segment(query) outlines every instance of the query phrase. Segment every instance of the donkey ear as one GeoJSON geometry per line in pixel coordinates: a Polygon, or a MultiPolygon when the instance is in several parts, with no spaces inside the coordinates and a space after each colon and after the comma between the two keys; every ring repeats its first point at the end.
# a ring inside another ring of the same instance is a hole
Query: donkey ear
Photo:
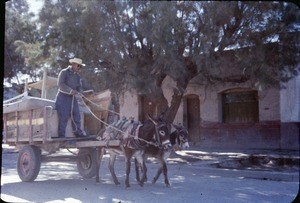
{"type": "Polygon", "coordinates": [[[156,125],[158,125],[158,123],[151,117],[149,113],[147,114],[150,120],[156,125]]]}
{"type": "Polygon", "coordinates": [[[167,113],[168,107],[166,107],[166,109],[161,113],[163,116],[167,113]]]}
{"type": "Polygon", "coordinates": [[[176,130],[180,129],[180,126],[176,125],[177,124],[172,124],[172,125],[176,130]]]}
{"type": "Polygon", "coordinates": [[[167,107],[163,112],[162,111],[159,117],[159,119],[164,120],[166,119],[166,113],[168,109],[167,107]]]}

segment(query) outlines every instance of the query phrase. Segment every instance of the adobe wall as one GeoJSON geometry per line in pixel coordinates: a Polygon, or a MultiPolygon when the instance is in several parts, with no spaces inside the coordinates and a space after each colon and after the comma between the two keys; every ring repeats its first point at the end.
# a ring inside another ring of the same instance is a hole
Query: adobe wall
{"type": "MultiPolygon", "coordinates": [[[[271,89],[264,91],[258,91],[259,103],[259,123],[251,124],[227,124],[221,123],[220,106],[218,96],[222,91],[237,87],[246,88],[251,86],[248,84],[236,85],[228,84],[217,86],[213,88],[208,88],[194,84],[190,84],[185,92],[185,96],[191,94],[199,96],[200,106],[200,134],[195,136],[200,136],[195,140],[200,140],[200,142],[190,144],[198,145],[205,148],[258,149],[298,149],[299,145],[300,95],[300,80],[299,77],[297,79],[289,82],[287,90],[281,92],[276,89],[271,89]]],[[[133,91],[125,93],[120,100],[120,113],[128,117],[131,116],[138,118],[138,101],[137,94],[133,91]]],[[[174,81],[169,77],[165,79],[162,86],[164,94],[170,104],[175,85],[174,81]]],[[[182,102],[173,123],[183,123],[184,108],[182,102]]]]}
{"type": "MultiPolygon", "coordinates": [[[[200,146],[204,148],[233,148],[237,149],[239,148],[243,149],[248,148],[276,149],[280,148],[280,95],[278,90],[274,89],[270,89],[267,91],[258,91],[259,101],[259,118],[260,122],[255,124],[227,124],[221,123],[221,117],[219,108],[221,108],[218,96],[222,91],[238,87],[245,88],[249,88],[250,84],[234,85],[228,84],[212,87],[214,88],[208,88],[194,84],[190,84],[187,89],[185,95],[195,94],[199,96],[200,104],[200,132],[199,136],[196,140],[200,140],[200,142],[192,143],[192,144],[200,146]]],[[[166,79],[163,84],[164,93],[170,103],[171,97],[175,83],[169,78],[166,79]]],[[[182,102],[180,107],[174,120],[174,123],[182,123],[184,111],[182,102]]]]}
{"type": "Polygon", "coordinates": [[[218,124],[214,123],[206,124],[202,123],[201,125],[200,142],[195,144],[204,148],[211,148],[234,149],[280,149],[280,125],[277,121],[273,123],[268,123],[246,124],[236,124],[238,125],[230,124],[218,124]]]}
{"type": "Polygon", "coordinates": [[[286,89],[282,89],[280,92],[280,100],[281,106],[280,110],[281,114],[281,121],[284,122],[299,122],[300,120],[300,75],[297,77],[292,79],[286,83],[285,82],[286,89]]]}
{"type": "MultiPolygon", "coordinates": [[[[219,122],[221,121],[219,113],[219,105],[218,94],[223,91],[226,90],[239,87],[244,88],[249,88],[250,86],[249,84],[235,85],[236,86],[226,84],[212,87],[214,88],[207,88],[203,86],[199,86],[195,84],[189,84],[189,85],[186,91],[185,96],[191,94],[198,95],[200,102],[200,117],[203,122],[219,122]]],[[[275,89],[270,89],[266,91],[258,91],[259,101],[259,121],[276,121],[280,120],[280,112],[279,91],[275,89]]],[[[171,78],[167,77],[163,84],[164,95],[165,95],[169,103],[170,103],[172,96],[174,86],[175,88],[175,83],[171,78]]],[[[182,118],[183,112],[183,102],[178,110],[177,115],[174,122],[182,122],[183,116],[182,118]]]]}
{"type": "Polygon", "coordinates": [[[138,117],[138,97],[136,92],[132,90],[132,91],[127,92],[119,98],[120,108],[120,112],[121,116],[126,116],[127,118],[130,117],[134,117],[137,121],[138,117]]]}
{"type": "Polygon", "coordinates": [[[286,83],[285,86],[286,84],[286,89],[282,89],[280,93],[280,100],[281,106],[280,110],[281,114],[281,148],[284,149],[290,149],[299,150],[300,123],[300,76],[299,76],[286,83]]]}

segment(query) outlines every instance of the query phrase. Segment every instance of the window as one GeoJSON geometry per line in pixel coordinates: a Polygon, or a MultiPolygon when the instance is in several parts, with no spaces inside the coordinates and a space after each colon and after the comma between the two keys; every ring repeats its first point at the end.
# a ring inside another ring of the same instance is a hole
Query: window
{"type": "Polygon", "coordinates": [[[257,91],[252,90],[238,89],[234,89],[232,90],[228,90],[222,93],[221,92],[222,104],[222,122],[225,123],[241,123],[258,122],[259,120],[258,96],[257,91]]]}

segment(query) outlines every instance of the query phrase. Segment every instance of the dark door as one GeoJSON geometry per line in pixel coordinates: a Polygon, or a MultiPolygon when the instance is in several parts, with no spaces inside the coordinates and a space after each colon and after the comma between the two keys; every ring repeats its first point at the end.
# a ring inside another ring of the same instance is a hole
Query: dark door
{"type": "Polygon", "coordinates": [[[189,140],[191,140],[193,142],[199,142],[200,140],[200,129],[199,131],[200,125],[200,104],[199,99],[197,95],[189,95],[185,98],[184,107],[184,124],[187,128],[189,132],[189,140]]]}
{"type": "Polygon", "coordinates": [[[148,114],[152,116],[152,117],[156,117],[157,115],[157,106],[155,102],[151,101],[145,96],[139,96],[138,99],[139,116],[138,120],[142,122],[148,119],[148,114]]]}

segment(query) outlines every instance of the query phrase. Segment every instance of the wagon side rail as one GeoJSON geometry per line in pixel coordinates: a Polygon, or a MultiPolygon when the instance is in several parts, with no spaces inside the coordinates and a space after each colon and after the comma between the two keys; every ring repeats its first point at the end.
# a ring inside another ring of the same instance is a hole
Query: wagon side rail
{"type": "Polygon", "coordinates": [[[4,129],[3,134],[4,142],[11,145],[16,145],[20,143],[35,144],[33,143],[40,142],[44,143],[52,138],[50,136],[55,136],[57,127],[57,116],[52,107],[50,106],[46,106],[44,107],[35,109],[31,109],[24,111],[19,111],[11,112],[3,114],[3,124],[4,129]]]}

